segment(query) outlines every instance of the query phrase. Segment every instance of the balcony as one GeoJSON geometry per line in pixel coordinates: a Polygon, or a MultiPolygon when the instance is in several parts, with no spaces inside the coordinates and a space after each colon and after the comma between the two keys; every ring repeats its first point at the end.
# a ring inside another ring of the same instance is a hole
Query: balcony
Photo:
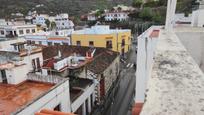
{"type": "MultiPolygon", "coordinates": [[[[177,30],[175,29],[172,31],[165,31],[164,29],[160,29],[159,37],[155,35],[154,30],[159,28],[153,26],[139,36],[138,41],[138,50],[137,65],[138,67],[136,75],[136,103],[135,108],[139,108],[138,105],[143,105],[140,115],[149,115],[154,114],[171,115],[169,114],[180,115],[186,114],[193,115],[199,115],[204,114],[203,107],[204,103],[203,99],[204,91],[203,93],[204,87],[203,85],[204,81],[204,75],[198,65],[191,56],[191,52],[184,47],[185,42],[179,41],[180,37],[176,34],[177,30]]],[[[187,33],[192,32],[187,36],[183,33],[179,35],[186,36],[182,39],[187,39],[188,36],[195,42],[196,35],[198,35],[198,29],[177,28],[179,32],[185,32],[187,33]]],[[[193,42],[189,41],[191,44],[193,42]]]]}

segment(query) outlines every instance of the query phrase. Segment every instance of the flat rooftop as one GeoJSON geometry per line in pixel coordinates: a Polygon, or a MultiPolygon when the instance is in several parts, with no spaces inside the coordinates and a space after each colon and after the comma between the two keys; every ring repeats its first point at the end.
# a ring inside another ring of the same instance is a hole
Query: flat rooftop
{"type": "Polygon", "coordinates": [[[46,92],[54,86],[54,84],[45,83],[33,81],[26,81],[18,85],[12,85],[4,84],[0,84],[0,115],[8,115],[14,112],[18,109],[27,104],[46,92]]]}
{"type": "Polygon", "coordinates": [[[81,30],[77,30],[72,33],[74,34],[81,35],[85,34],[86,35],[96,35],[111,34],[125,32],[131,32],[131,30],[129,29],[109,29],[111,28],[107,25],[96,25],[98,26],[93,26],[90,28],[86,28],[81,30]]]}
{"type": "MultiPolygon", "coordinates": [[[[155,39],[158,39],[156,48],[154,56],[154,61],[152,70],[148,81],[146,94],[147,96],[142,110],[141,115],[204,115],[204,75],[203,73],[195,61],[191,56],[179,39],[175,32],[167,32],[161,28],[160,33],[160,37],[155,39]]],[[[197,29],[191,29],[194,31],[197,29]]]]}
{"type": "Polygon", "coordinates": [[[93,83],[92,80],[80,78],[76,78],[78,79],[74,79],[70,80],[70,86],[71,84],[70,93],[71,102],[74,102],[79,96],[83,94],[84,90],[90,85],[93,83]]]}

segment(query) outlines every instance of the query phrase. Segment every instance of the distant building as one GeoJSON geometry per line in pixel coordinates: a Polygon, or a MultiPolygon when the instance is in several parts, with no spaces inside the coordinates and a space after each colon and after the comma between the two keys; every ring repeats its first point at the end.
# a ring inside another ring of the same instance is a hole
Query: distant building
{"type": "Polygon", "coordinates": [[[46,26],[46,22],[45,24],[47,18],[48,20],[49,16],[50,15],[45,14],[41,14],[36,16],[33,18],[33,24],[37,25],[46,26]]]}
{"type": "Polygon", "coordinates": [[[102,47],[110,49],[114,51],[119,52],[123,55],[128,52],[130,48],[131,38],[131,30],[127,29],[110,29],[110,27],[105,25],[99,25],[95,26],[90,27],[92,28],[87,28],[82,30],[78,30],[72,33],[71,39],[72,45],[81,46],[98,47],[102,47]]]}
{"type": "Polygon", "coordinates": [[[129,13],[128,12],[116,11],[111,11],[106,13],[105,14],[105,20],[108,21],[118,20],[119,21],[124,21],[128,20],[129,16],[128,15],[129,13]]]}
{"type": "Polygon", "coordinates": [[[56,27],[58,30],[65,29],[73,29],[74,25],[72,21],[68,19],[70,18],[69,17],[68,14],[63,13],[65,14],[60,14],[55,16],[55,19],[56,27]]]}
{"type": "Polygon", "coordinates": [[[13,25],[6,25],[0,26],[0,37],[6,37],[10,38],[17,37],[22,37],[26,35],[32,34],[37,32],[37,30],[36,25],[29,24],[27,25],[28,24],[23,24],[15,25],[11,24],[13,25]]]}
{"type": "Polygon", "coordinates": [[[58,45],[71,45],[71,41],[70,37],[73,30],[55,30],[53,31],[46,32],[42,31],[39,31],[38,33],[30,35],[26,35],[25,38],[26,41],[30,44],[47,45],[45,46],[58,45]]]}
{"type": "Polygon", "coordinates": [[[128,16],[131,12],[135,10],[135,8],[121,5],[117,5],[119,6],[114,7],[110,10],[105,12],[104,16],[105,14],[105,20],[108,21],[118,20],[119,21],[125,21],[129,19],[129,16],[128,16]]]}
{"type": "Polygon", "coordinates": [[[94,10],[96,11],[91,11],[91,12],[87,14],[87,20],[90,21],[95,21],[100,17],[102,16],[97,16],[97,12],[99,12],[99,10],[94,10]]]}
{"type": "Polygon", "coordinates": [[[192,15],[192,19],[191,26],[198,27],[204,27],[204,9],[198,9],[200,10],[193,11],[192,15]]]}
{"type": "Polygon", "coordinates": [[[7,25],[7,23],[5,19],[0,19],[0,26],[3,25],[7,25]]]}
{"type": "Polygon", "coordinates": [[[197,0],[197,1],[199,4],[199,9],[204,9],[204,0],[197,0]]]}
{"type": "Polygon", "coordinates": [[[90,21],[96,21],[97,19],[96,15],[94,14],[88,14],[87,16],[87,20],[90,21]]]}
{"type": "Polygon", "coordinates": [[[181,26],[186,25],[191,25],[192,18],[192,14],[190,14],[187,16],[186,17],[184,13],[177,13],[179,14],[175,14],[174,19],[174,26],[178,26],[183,25],[181,26]]]}

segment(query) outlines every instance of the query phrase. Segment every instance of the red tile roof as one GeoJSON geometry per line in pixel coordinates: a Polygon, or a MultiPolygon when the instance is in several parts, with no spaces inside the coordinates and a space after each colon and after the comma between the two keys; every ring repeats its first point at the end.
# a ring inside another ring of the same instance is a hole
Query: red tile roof
{"type": "Polygon", "coordinates": [[[153,30],[149,37],[152,38],[158,38],[159,36],[159,34],[160,30],[153,30]]]}
{"type": "Polygon", "coordinates": [[[34,114],[37,115],[75,115],[77,114],[68,113],[56,111],[45,109],[44,109],[39,112],[34,114]]]}
{"type": "Polygon", "coordinates": [[[55,61],[56,62],[54,58],[52,59],[51,59],[44,63],[43,67],[46,68],[53,68],[54,66],[55,61]]]}
{"type": "Polygon", "coordinates": [[[67,40],[69,39],[63,38],[48,38],[48,40],[67,40]]]}
{"type": "Polygon", "coordinates": [[[21,107],[27,104],[31,101],[35,99],[42,94],[47,91],[53,86],[55,85],[46,83],[30,81],[26,81],[18,85],[12,85],[4,84],[0,84],[0,115],[8,115],[15,111],[21,107]]]}
{"type": "MultiPolygon", "coordinates": [[[[110,66],[111,63],[115,60],[118,55],[118,53],[107,49],[105,48],[101,48],[97,47],[94,49],[96,49],[92,60],[87,64],[89,70],[97,74],[103,72],[106,68],[110,66]]],[[[58,55],[58,51],[61,51],[62,58],[65,58],[70,56],[74,54],[75,52],[78,56],[79,55],[86,57],[86,53],[94,50],[92,50],[93,48],[82,46],[73,46],[62,45],[58,46],[50,46],[43,49],[43,59],[46,60],[52,59],[54,57],[58,55]]]]}

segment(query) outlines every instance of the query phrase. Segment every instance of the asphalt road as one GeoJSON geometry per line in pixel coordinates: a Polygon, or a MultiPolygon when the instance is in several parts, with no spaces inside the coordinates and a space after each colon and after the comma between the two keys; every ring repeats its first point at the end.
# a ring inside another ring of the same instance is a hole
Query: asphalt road
{"type": "Polygon", "coordinates": [[[104,110],[106,111],[105,115],[131,115],[131,110],[133,102],[135,86],[136,77],[135,76],[135,70],[133,66],[133,65],[136,61],[136,58],[135,47],[133,44],[132,51],[130,54],[129,58],[124,64],[124,66],[122,70],[121,75],[119,86],[118,92],[117,93],[112,103],[108,109],[109,110],[104,110]]]}

